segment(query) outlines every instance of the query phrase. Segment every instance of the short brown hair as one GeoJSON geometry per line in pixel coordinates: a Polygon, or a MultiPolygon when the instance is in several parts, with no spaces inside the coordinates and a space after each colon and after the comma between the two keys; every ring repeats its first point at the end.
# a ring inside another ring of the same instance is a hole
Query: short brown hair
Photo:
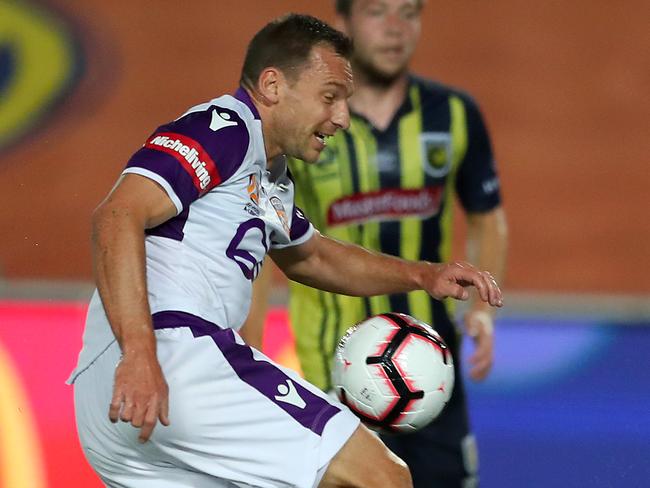
{"type": "Polygon", "coordinates": [[[265,68],[273,66],[291,75],[306,63],[313,47],[322,44],[331,46],[337,54],[349,59],[352,51],[351,41],[342,33],[320,20],[312,16],[299,14],[288,14],[269,23],[258,32],[249,43],[240,78],[240,84],[249,86],[254,85],[265,68]]]}
{"type": "MultiPolygon", "coordinates": [[[[351,11],[353,0],[335,0],[335,8],[337,13],[345,17],[349,17],[351,11]]],[[[424,4],[424,0],[418,0],[418,8],[422,8],[423,4],[424,4]]]]}

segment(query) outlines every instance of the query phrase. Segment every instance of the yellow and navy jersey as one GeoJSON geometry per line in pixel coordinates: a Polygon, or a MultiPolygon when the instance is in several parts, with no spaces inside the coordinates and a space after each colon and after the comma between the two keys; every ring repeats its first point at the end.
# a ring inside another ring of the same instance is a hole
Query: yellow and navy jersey
{"type": "MultiPolygon", "coordinates": [[[[411,76],[407,96],[387,128],[380,131],[361,115],[352,113],[350,128],[329,139],[317,164],[310,164],[297,160],[290,161],[290,170],[296,184],[296,202],[322,234],[410,260],[447,261],[450,255],[452,206],[453,194],[457,195],[466,212],[486,212],[500,205],[499,183],[488,134],[477,105],[468,95],[438,83],[411,76]]],[[[290,315],[302,368],[307,379],[325,390],[330,388],[330,364],[335,346],[347,328],[368,316],[389,311],[408,313],[436,326],[445,337],[444,328],[452,329],[450,305],[431,299],[424,291],[364,298],[337,295],[290,283],[290,315]]]]}

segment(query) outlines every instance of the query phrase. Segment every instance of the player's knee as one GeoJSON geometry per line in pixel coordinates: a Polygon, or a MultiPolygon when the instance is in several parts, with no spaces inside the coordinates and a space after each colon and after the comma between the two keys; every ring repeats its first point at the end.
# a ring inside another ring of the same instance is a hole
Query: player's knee
{"type": "MultiPolygon", "coordinates": [[[[382,458],[377,464],[375,469],[370,472],[354,486],[357,488],[413,488],[412,481],[410,472],[406,464],[399,458],[395,456],[382,458]]],[[[340,485],[346,487],[349,485],[340,485]]]]}
{"type": "Polygon", "coordinates": [[[362,488],[388,487],[395,488],[412,488],[413,486],[410,471],[405,462],[395,455],[391,453],[391,455],[387,457],[385,461],[381,463],[382,468],[377,471],[376,478],[363,485],[362,488]]]}
{"type": "Polygon", "coordinates": [[[406,463],[399,457],[386,448],[390,462],[386,464],[390,466],[390,478],[396,487],[413,488],[412,479],[410,471],[406,463]]]}
{"type": "Polygon", "coordinates": [[[412,488],[412,482],[410,472],[405,462],[389,450],[381,441],[364,427],[360,427],[357,430],[331,462],[318,488],[412,488]]]}
{"type": "Polygon", "coordinates": [[[400,459],[396,457],[394,459],[386,457],[377,461],[374,469],[365,471],[361,470],[350,476],[345,475],[341,476],[330,476],[326,475],[318,486],[318,488],[413,488],[412,479],[407,465],[400,459]]]}

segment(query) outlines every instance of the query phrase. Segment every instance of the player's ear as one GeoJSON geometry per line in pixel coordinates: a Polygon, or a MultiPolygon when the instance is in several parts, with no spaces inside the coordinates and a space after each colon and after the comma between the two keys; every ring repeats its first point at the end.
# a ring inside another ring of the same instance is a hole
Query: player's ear
{"type": "Polygon", "coordinates": [[[337,14],[333,23],[333,27],[343,33],[349,37],[350,33],[348,21],[348,17],[340,14],[337,14]]]}
{"type": "Polygon", "coordinates": [[[279,100],[280,86],[284,78],[281,72],[275,68],[270,67],[264,69],[261,73],[258,80],[258,90],[263,100],[270,104],[276,104],[279,100]]]}

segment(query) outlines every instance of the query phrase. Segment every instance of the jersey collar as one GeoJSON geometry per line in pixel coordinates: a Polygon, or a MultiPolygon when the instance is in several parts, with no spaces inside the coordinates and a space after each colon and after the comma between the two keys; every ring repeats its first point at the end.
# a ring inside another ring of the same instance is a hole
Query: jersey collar
{"type": "Polygon", "coordinates": [[[417,84],[413,75],[409,73],[408,76],[408,83],[406,93],[404,99],[392,118],[385,130],[380,130],[373,125],[366,117],[352,110],[350,112],[352,116],[361,120],[369,126],[373,132],[380,135],[389,133],[393,130],[396,130],[396,126],[400,118],[413,110],[413,104],[411,98],[411,90],[413,86],[417,84]]]}
{"type": "Polygon", "coordinates": [[[237,90],[234,95],[235,98],[242,102],[250,109],[256,120],[260,120],[260,115],[251,98],[247,91],[242,87],[240,86],[237,90]]]}

